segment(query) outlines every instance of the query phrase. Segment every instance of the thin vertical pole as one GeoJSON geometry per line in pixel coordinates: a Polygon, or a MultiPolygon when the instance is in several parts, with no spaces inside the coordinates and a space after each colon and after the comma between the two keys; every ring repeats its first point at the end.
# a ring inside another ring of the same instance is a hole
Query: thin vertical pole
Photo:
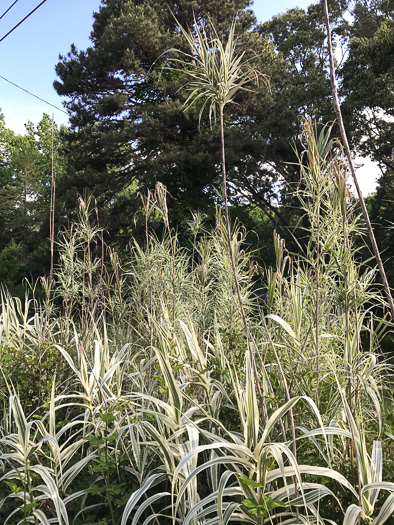
{"type": "Polygon", "coordinates": [[[54,260],[54,235],[55,227],[54,229],[55,211],[55,207],[56,189],[55,184],[54,161],[54,117],[52,114],[51,144],[51,189],[50,212],[50,250],[51,254],[50,273],[50,283],[52,283],[53,276],[54,260]]]}
{"type": "Polygon", "coordinates": [[[327,34],[329,57],[331,88],[334,106],[344,149],[361,206],[363,216],[367,226],[368,232],[372,247],[377,263],[391,314],[391,318],[394,319],[394,303],[376,240],[364,199],[358,182],[348,141],[346,132],[343,121],[341,109],[338,96],[332,45],[332,39],[329,16],[328,0],[322,0],[324,9],[327,34]]]}

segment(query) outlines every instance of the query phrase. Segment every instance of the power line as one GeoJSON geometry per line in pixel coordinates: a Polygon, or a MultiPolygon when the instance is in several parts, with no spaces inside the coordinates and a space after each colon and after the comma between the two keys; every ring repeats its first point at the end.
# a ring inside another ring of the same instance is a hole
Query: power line
{"type": "MultiPolygon", "coordinates": [[[[41,101],[50,106],[68,115],[68,113],[62,109],[56,106],[51,103],[18,85],[15,83],[0,75],[0,78],[19,89],[41,101]]],[[[0,39],[0,43],[8,36],[27,19],[48,0],[44,0],[38,5],[27,15],[17,24],[5,35],[0,39]]],[[[19,0],[15,0],[11,6],[0,16],[0,21],[8,12],[19,0]]]]}
{"type": "Polygon", "coordinates": [[[6,15],[19,0],[15,0],[5,12],[0,16],[0,20],[6,15]]]}
{"type": "Polygon", "coordinates": [[[17,24],[5,35],[0,39],[0,43],[8,36],[18,27],[35,12],[40,7],[48,0],[44,0],[37,6],[27,15],[17,24]]]}
{"type": "Polygon", "coordinates": [[[54,105],[40,97],[32,93],[13,82],[0,75],[0,78],[12,85],[25,92],[30,95],[47,104],[58,110],[68,115],[68,113],[62,109],[54,105]]]}

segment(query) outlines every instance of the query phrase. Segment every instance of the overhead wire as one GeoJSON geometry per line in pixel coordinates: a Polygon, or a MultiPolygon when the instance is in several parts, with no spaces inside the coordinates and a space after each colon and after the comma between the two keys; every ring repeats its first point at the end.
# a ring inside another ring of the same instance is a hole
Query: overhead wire
{"type": "Polygon", "coordinates": [[[41,101],[64,113],[68,115],[68,113],[64,110],[60,108],[40,97],[34,94],[20,86],[4,77],[0,74],[0,78],[12,85],[32,96],[41,101]]]}
{"type": "Polygon", "coordinates": [[[8,8],[0,17],[0,20],[6,15],[19,0],[15,0],[8,8]]]}
{"type": "Polygon", "coordinates": [[[6,38],[16,29],[26,20],[37,10],[48,0],[44,0],[38,5],[19,22],[6,34],[0,39],[0,44],[6,38]]]}
{"type": "MultiPolygon", "coordinates": [[[[0,75],[0,78],[19,89],[41,101],[57,110],[62,112],[68,115],[66,111],[60,108],[40,97],[4,77],[4,76],[0,75]]],[[[0,43],[16,29],[46,2],[48,0],[44,0],[38,5],[19,22],[6,34],[0,39],[0,43]]],[[[19,0],[15,0],[11,6],[0,16],[0,21],[10,10],[19,0]]]]}

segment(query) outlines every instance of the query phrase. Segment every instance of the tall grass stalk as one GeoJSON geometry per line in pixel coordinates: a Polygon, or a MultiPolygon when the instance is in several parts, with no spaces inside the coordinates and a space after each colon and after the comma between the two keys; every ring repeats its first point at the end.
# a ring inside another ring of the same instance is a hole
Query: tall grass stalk
{"type": "MultiPolygon", "coordinates": [[[[250,84],[254,83],[258,85],[259,77],[267,81],[267,77],[252,66],[252,61],[254,57],[246,58],[246,52],[239,51],[239,44],[235,35],[235,29],[236,25],[234,20],[230,28],[226,43],[221,40],[214,26],[210,22],[211,39],[207,34],[204,27],[201,31],[195,22],[196,35],[187,32],[180,26],[182,33],[188,44],[190,49],[189,53],[183,53],[185,60],[174,58],[172,60],[188,78],[186,88],[191,91],[185,103],[185,107],[190,107],[201,100],[200,120],[205,108],[208,104],[209,117],[211,122],[216,119],[217,111],[219,115],[221,150],[222,185],[225,214],[225,222],[227,237],[227,245],[234,279],[237,307],[243,323],[247,339],[248,347],[252,354],[252,364],[259,391],[261,408],[264,404],[262,397],[254,355],[255,347],[248,324],[240,289],[231,240],[231,226],[227,188],[224,113],[226,106],[234,103],[237,93],[241,91],[251,91],[250,84]]],[[[262,408],[262,417],[264,422],[266,417],[266,411],[262,408]]]]}
{"type": "Polygon", "coordinates": [[[331,88],[334,106],[343,146],[355,186],[361,207],[363,216],[368,229],[368,233],[372,247],[378,266],[384,288],[392,319],[394,319],[394,303],[390,288],[384,268],[380,253],[369,216],[355,170],[352,156],[347,137],[338,96],[334,62],[334,57],[332,45],[332,40],[329,13],[328,0],[322,0],[324,10],[327,35],[329,58],[331,88]]]}

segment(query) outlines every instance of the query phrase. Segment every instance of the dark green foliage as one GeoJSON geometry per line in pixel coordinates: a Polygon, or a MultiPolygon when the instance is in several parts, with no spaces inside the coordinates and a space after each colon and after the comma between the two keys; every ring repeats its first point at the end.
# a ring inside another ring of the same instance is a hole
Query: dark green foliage
{"type": "MultiPolygon", "coordinates": [[[[66,208],[70,214],[75,207],[77,194],[93,194],[98,200],[102,217],[111,236],[110,241],[119,247],[127,245],[131,231],[129,217],[136,217],[133,234],[139,237],[138,191],[152,188],[158,180],[165,184],[173,199],[169,202],[172,220],[183,237],[190,210],[200,210],[212,217],[220,181],[219,134],[216,126],[210,127],[207,115],[198,126],[199,105],[185,113],[183,105],[187,95],[182,88],[186,80],[181,72],[162,69],[169,57],[168,49],[185,47],[174,16],[183,27],[192,28],[195,17],[200,24],[209,18],[225,32],[236,15],[239,44],[254,58],[255,67],[270,78],[270,91],[261,86],[253,92],[239,94],[226,117],[226,144],[230,199],[247,224],[261,236],[271,237],[273,228],[280,229],[290,243],[299,215],[291,195],[299,176],[293,146],[301,132],[303,116],[326,122],[334,118],[327,67],[323,10],[319,2],[305,10],[295,8],[257,27],[248,2],[231,0],[210,2],[185,1],[180,3],[124,1],[118,2],[104,1],[95,19],[92,35],[92,45],[87,51],[79,51],[74,47],[58,64],[55,86],[59,94],[67,95],[72,127],[67,150],[74,166],[60,185],[66,208]],[[270,229],[259,230],[261,223],[254,214],[249,214],[245,205],[261,210],[271,224],[270,229]]],[[[371,5],[365,0],[358,0],[353,6],[342,0],[331,7],[333,30],[345,54],[338,70],[346,124],[351,129],[354,148],[387,163],[389,145],[392,141],[392,124],[380,117],[381,108],[390,114],[391,50],[392,40],[390,3],[380,0],[371,5]],[[355,17],[349,21],[343,14],[350,8],[355,17]],[[377,103],[372,97],[380,89],[384,90],[377,103]],[[360,45],[371,50],[362,52],[360,45]],[[377,89],[367,89],[373,83],[377,89]]]]}
{"type": "Polygon", "coordinates": [[[348,42],[349,56],[340,69],[340,73],[343,79],[343,93],[345,97],[343,108],[348,122],[351,140],[355,148],[363,154],[378,162],[380,167],[384,169],[393,169],[392,152],[394,132],[394,66],[392,58],[394,53],[394,5],[392,0],[360,0],[355,3],[353,12],[354,16],[354,24],[344,24],[344,32],[348,42]]]}
{"type": "Polygon", "coordinates": [[[371,196],[368,201],[369,210],[376,234],[377,240],[381,249],[383,259],[387,261],[387,275],[390,282],[394,283],[394,268],[392,262],[394,255],[393,246],[394,248],[394,170],[388,169],[378,180],[377,192],[371,196]]]}
{"type": "Polygon", "coordinates": [[[99,199],[110,231],[124,243],[128,217],[136,210],[135,193],[137,189],[150,189],[158,179],[165,184],[172,197],[170,204],[172,220],[181,226],[191,209],[211,213],[217,200],[216,191],[220,185],[218,128],[211,129],[206,116],[198,126],[198,106],[185,113],[182,108],[187,95],[180,88],[186,83],[181,73],[161,69],[168,57],[167,49],[186,48],[173,14],[186,29],[193,26],[195,16],[200,23],[209,17],[220,30],[226,29],[236,14],[239,43],[255,60],[255,68],[272,78],[273,96],[262,85],[253,93],[244,93],[238,97],[227,117],[228,168],[230,181],[230,197],[235,203],[241,196],[262,209],[274,224],[286,224],[288,219],[278,211],[276,182],[290,170],[285,163],[295,158],[288,140],[296,137],[298,127],[293,124],[298,117],[299,103],[293,109],[292,120],[278,116],[278,110],[287,106],[278,96],[284,81],[279,78],[286,68],[283,59],[275,54],[273,45],[253,28],[255,20],[245,1],[185,2],[181,5],[156,1],[148,4],[130,0],[122,2],[104,2],[100,12],[96,14],[92,37],[93,45],[85,52],[78,52],[75,48],[56,66],[60,81],[55,82],[56,91],[71,98],[67,104],[71,117],[73,132],[70,136],[70,153],[74,160],[76,175],[66,181],[66,186],[74,185],[81,193],[86,186],[99,199]],[[131,183],[133,190],[122,194],[120,190],[129,188],[131,183]]]}
{"type": "Polygon", "coordinates": [[[21,297],[25,294],[25,288],[23,285],[23,279],[29,274],[27,264],[21,261],[21,248],[15,242],[13,238],[8,245],[4,247],[0,254],[0,283],[10,291],[14,295],[21,297]]]}
{"type": "MultiPolygon", "coordinates": [[[[19,135],[6,128],[3,117],[0,113],[0,251],[5,249],[0,261],[0,281],[17,290],[22,286],[22,278],[35,279],[49,268],[49,233],[50,199],[52,171],[52,120],[46,113],[36,127],[31,121],[26,126],[26,135],[19,135]],[[18,250],[18,262],[9,273],[6,259],[10,257],[12,251],[14,258],[16,246],[18,250]]],[[[55,122],[53,133],[53,164],[55,180],[65,172],[65,159],[59,150],[67,129],[63,126],[59,128],[55,122]]]]}

